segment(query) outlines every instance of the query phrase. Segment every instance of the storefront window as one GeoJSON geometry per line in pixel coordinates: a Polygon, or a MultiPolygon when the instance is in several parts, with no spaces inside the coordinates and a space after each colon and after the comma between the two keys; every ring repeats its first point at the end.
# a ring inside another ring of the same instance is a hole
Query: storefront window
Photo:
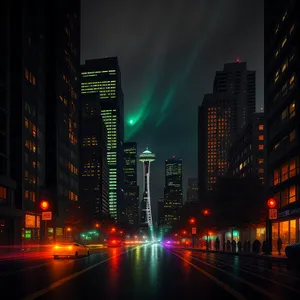
{"type": "Polygon", "coordinates": [[[278,231],[278,223],[273,223],[272,226],[272,247],[273,251],[276,251],[277,247],[278,231]]]}
{"type": "Polygon", "coordinates": [[[289,221],[279,222],[279,233],[280,237],[282,240],[282,248],[283,252],[285,248],[289,243],[289,221]]]}
{"type": "Polygon", "coordinates": [[[35,216],[33,215],[26,214],[25,217],[25,228],[35,228],[35,216]]]}
{"type": "Polygon", "coordinates": [[[266,229],[264,228],[257,228],[256,231],[256,239],[260,241],[262,244],[265,239],[265,235],[266,229]]]}
{"type": "Polygon", "coordinates": [[[297,240],[296,233],[296,219],[292,220],[290,220],[290,244],[296,243],[296,238],[297,240]]]}

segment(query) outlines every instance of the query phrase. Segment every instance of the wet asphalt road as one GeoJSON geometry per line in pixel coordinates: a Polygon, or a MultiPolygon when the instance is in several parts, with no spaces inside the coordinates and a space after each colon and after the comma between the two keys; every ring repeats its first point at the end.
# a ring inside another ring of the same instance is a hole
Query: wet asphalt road
{"type": "Polygon", "coordinates": [[[0,283],[1,299],[40,299],[44,300],[61,299],[184,299],[237,299],[241,300],[248,299],[254,300],[265,299],[300,299],[300,271],[288,266],[283,262],[264,261],[260,259],[222,254],[195,252],[177,249],[168,249],[156,244],[129,248],[108,248],[92,253],[90,257],[75,259],[63,259],[41,258],[0,261],[0,283]]]}

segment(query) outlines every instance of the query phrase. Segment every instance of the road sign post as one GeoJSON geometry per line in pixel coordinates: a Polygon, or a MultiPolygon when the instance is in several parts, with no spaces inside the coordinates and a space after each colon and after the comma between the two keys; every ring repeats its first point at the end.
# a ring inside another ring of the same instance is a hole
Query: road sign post
{"type": "Polygon", "coordinates": [[[268,213],[266,220],[266,238],[267,246],[266,253],[267,255],[271,255],[272,251],[272,220],[276,220],[278,217],[277,201],[273,198],[269,198],[267,201],[268,213]]]}
{"type": "Polygon", "coordinates": [[[276,208],[270,208],[269,211],[269,220],[276,220],[278,216],[278,212],[276,208]]]}

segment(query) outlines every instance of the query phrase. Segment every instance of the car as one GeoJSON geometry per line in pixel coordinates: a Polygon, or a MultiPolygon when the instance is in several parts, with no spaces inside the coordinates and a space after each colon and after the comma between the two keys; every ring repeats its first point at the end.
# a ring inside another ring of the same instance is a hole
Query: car
{"type": "Polygon", "coordinates": [[[122,247],[123,245],[123,244],[122,240],[115,238],[112,238],[108,239],[106,243],[107,245],[107,247],[122,247]]]}
{"type": "Polygon", "coordinates": [[[300,242],[299,242],[287,246],[285,249],[286,256],[290,259],[300,261],[300,242]]]}
{"type": "Polygon", "coordinates": [[[75,242],[68,242],[64,243],[60,243],[53,246],[53,255],[54,259],[56,259],[60,257],[72,257],[77,258],[81,256],[88,256],[90,255],[90,251],[88,247],[85,246],[75,242]]]}

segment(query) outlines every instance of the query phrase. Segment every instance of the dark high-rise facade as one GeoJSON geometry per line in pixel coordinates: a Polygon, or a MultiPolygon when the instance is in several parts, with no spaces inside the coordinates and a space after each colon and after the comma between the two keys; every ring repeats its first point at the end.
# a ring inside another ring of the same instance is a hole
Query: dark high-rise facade
{"type": "Polygon", "coordinates": [[[198,179],[196,178],[188,178],[187,198],[187,202],[193,202],[198,201],[198,179]]]}
{"type": "Polygon", "coordinates": [[[109,58],[91,60],[86,60],[84,65],[82,67],[82,74],[81,92],[83,96],[92,93],[97,93],[101,108],[101,114],[107,133],[107,160],[109,171],[109,214],[116,220],[122,215],[124,215],[122,203],[124,198],[123,189],[124,180],[123,177],[123,159],[124,121],[123,95],[121,83],[121,74],[117,57],[111,57],[109,58]]]}
{"type": "Polygon", "coordinates": [[[80,203],[83,208],[85,208],[85,216],[88,222],[93,220],[102,221],[109,215],[109,188],[108,184],[109,178],[106,149],[107,147],[107,136],[105,126],[101,116],[101,109],[98,94],[94,93],[81,96],[80,125],[80,203]]]}
{"type": "Polygon", "coordinates": [[[134,142],[125,142],[124,145],[124,209],[121,210],[126,214],[123,217],[123,223],[131,225],[138,226],[139,198],[139,189],[137,185],[137,144],[134,142]]]}
{"type": "Polygon", "coordinates": [[[240,132],[255,111],[256,92],[255,71],[248,71],[246,62],[238,62],[225,64],[223,70],[216,73],[213,85],[213,93],[205,95],[202,104],[199,108],[198,115],[198,165],[199,197],[200,201],[209,192],[215,189],[217,177],[222,176],[227,172],[228,160],[228,152],[231,145],[235,138],[236,133],[240,132]]]}
{"type": "Polygon", "coordinates": [[[251,118],[244,127],[237,135],[229,151],[228,156],[228,175],[233,177],[244,178],[251,176],[259,180],[260,184],[263,185],[265,184],[265,155],[264,146],[265,142],[264,117],[264,113],[254,113],[251,118]]]}
{"type": "Polygon", "coordinates": [[[238,131],[247,123],[251,114],[255,112],[256,104],[256,80],[255,71],[249,71],[247,68],[247,63],[238,61],[234,63],[229,63],[225,64],[222,71],[217,71],[216,74],[213,85],[213,93],[220,93],[229,92],[232,96],[233,105],[234,109],[232,115],[233,120],[232,124],[234,129],[238,131]]]}
{"type": "Polygon", "coordinates": [[[182,159],[177,159],[174,157],[165,161],[165,175],[164,198],[164,206],[165,224],[171,225],[179,219],[178,213],[180,208],[181,208],[183,203],[182,182],[182,159]]]}
{"type": "Polygon", "coordinates": [[[79,72],[80,1],[37,1],[33,0],[20,3],[13,1],[6,1],[10,6],[5,19],[1,18],[6,25],[4,46],[7,52],[6,95],[8,109],[10,113],[8,134],[9,140],[7,147],[9,158],[7,166],[10,170],[10,176],[17,183],[14,195],[14,206],[23,211],[21,225],[23,232],[15,226],[11,231],[23,237],[23,243],[39,242],[41,233],[46,233],[49,240],[62,238],[66,219],[71,212],[70,205],[78,200],[78,156],[77,133],[77,112],[79,72]],[[48,222],[47,232],[39,229],[42,225],[38,202],[46,195],[50,198],[53,215],[52,220],[48,222]]]}
{"type": "Polygon", "coordinates": [[[10,114],[9,134],[10,140],[9,150],[10,164],[10,175],[16,183],[16,189],[14,194],[15,204],[19,209],[23,210],[22,223],[23,233],[18,227],[18,235],[23,237],[23,243],[39,242],[40,234],[40,221],[41,219],[36,207],[39,197],[40,189],[44,186],[45,178],[45,77],[45,60],[44,62],[45,38],[44,32],[45,24],[43,18],[43,4],[36,1],[25,1],[21,4],[10,1],[11,11],[9,15],[10,28],[8,44],[9,48],[9,60],[7,82],[9,83],[8,98],[10,114]]]}
{"type": "Polygon", "coordinates": [[[266,127],[267,173],[267,181],[269,196],[274,197],[277,201],[279,205],[279,212],[277,220],[272,221],[269,232],[269,238],[272,238],[274,251],[277,246],[277,239],[279,235],[283,242],[283,247],[289,244],[299,241],[300,215],[299,185],[300,179],[299,169],[300,161],[300,138],[299,134],[300,130],[300,116],[299,103],[300,91],[299,87],[300,69],[300,43],[299,45],[300,35],[299,21],[300,17],[300,2],[295,0],[281,1],[275,1],[265,0],[265,105],[266,127]]]}
{"type": "Polygon", "coordinates": [[[15,198],[16,183],[11,179],[10,164],[11,160],[10,153],[10,142],[11,138],[10,125],[10,121],[12,112],[10,93],[13,83],[10,79],[11,74],[10,65],[14,59],[13,44],[11,41],[12,36],[16,33],[14,19],[12,21],[12,1],[6,0],[1,2],[1,8],[2,12],[0,22],[1,43],[0,48],[0,221],[0,225],[1,229],[0,234],[0,245],[8,245],[21,242],[21,229],[23,226],[22,201],[15,198]]]}
{"type": "Polygon", "coordinates": [[[57,239],[62,237],[62,229],[66,226],[75,226],[78,222],[77,218],[80,207],[78,203],[79,197],[79,170],[78,115],[79,106],[78,103],[80,95],[80,0],[68,0],[66,1],[46,1],[45,22],[45,56],[46,60],[45,75],[45,92],[46,102],[45,109],[46,113],[45,122],[46,159],[45,170],[45,187],[49,194],[54,201],[54,207],[56,215],[55,222],[48,225],[54,227],[53,232],[57,239]]]}

